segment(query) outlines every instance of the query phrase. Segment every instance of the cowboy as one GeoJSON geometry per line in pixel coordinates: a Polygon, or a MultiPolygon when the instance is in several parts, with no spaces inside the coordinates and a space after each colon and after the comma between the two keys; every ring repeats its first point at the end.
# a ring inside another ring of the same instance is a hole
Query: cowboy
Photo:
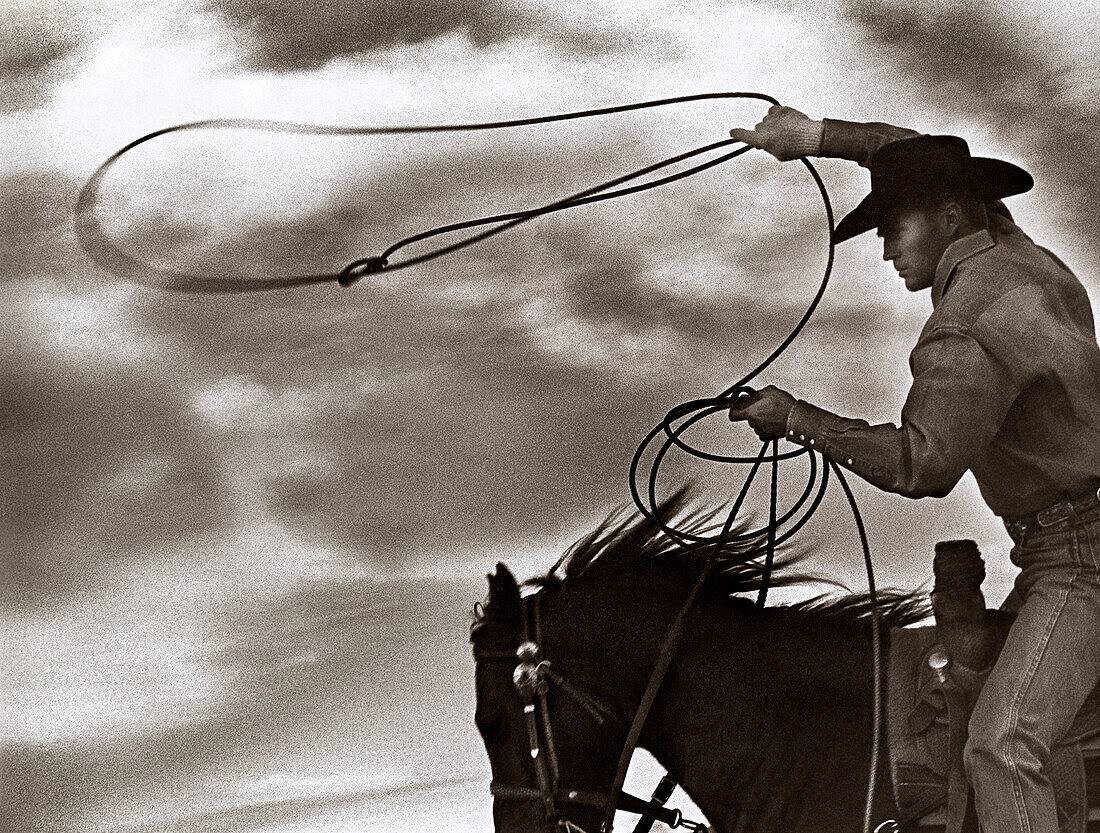
{"type": "Polygon", "coordinates": [[[893,264],[910,292],[931,289],[932,312],[909,358],[913,381],[898,426],[841,417],[770,386],[737,402],[729,418],[745,420],[763,440],[782,438],[815,450],[879,488],[913,498],[947,495],[967,470],[972,471],[987,505],[1004,521],[1014,544],[1010,558],[1019,569],[1014,592],[1020,601],[1017,617],[973,709],[964,759],[983,833],[1057,833],[1055,797],[1044,769],[1051,745],[1061,738],[1100,677],[1100,353],[1087,292],[1060,259],[1036,244],[1016,226],[1001,200],[1031,188],[1031,175],[1008,162],[971,156],[965,141],[956,137],[923,135],[884,124],[812,119],[792,108],[774,107],[754,130],[734,129],[730,135],[784,160],[813,155],[850,159],[870,169],[871,193],[835,227],[836,244],[874,228],[883,241],[884,259],[893,264]]]}

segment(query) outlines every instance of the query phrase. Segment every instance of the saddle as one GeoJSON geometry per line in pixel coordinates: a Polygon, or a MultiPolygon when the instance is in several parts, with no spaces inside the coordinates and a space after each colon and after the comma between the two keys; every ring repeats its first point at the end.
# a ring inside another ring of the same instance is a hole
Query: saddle
{"type": "MultiPolygon", "coordinates": [[[[937,626],[892,629],[887,680],[886,718],[891,773],[899,815],[900,831],[932,831],[945,828],[947,833],[977,833],[978,827],[962,762],[970,712],[987,674],[972,672],[970,668],[991,666],[1013,621],[1014,613],[986,609],[979,589],[985,568],[972,541],[937,544],[936,585],[932,596],[937,626]]],[[[1081,709],[1068,733],[1053,749],[1045,770],[1054,788],[1058,810],[1060,833],[1088,833],[1090,818],[1100,830],[1100,684],[1081,709]]]]}

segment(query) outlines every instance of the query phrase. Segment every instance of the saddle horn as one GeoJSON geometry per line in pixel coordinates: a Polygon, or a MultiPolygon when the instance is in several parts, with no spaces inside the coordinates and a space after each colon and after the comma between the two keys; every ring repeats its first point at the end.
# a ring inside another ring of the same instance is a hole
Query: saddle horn
{"type": "Polygon", "coordinates": [[[935,580],[931,598],[939,639],[954,662],[973,671],[985,670],[996,658],[997,648],[996,635],[988,616],[981,586],[986,574],[983,560],[976,543],[971,540],[953,540],[936,543],[933,565],[935,580]]]}

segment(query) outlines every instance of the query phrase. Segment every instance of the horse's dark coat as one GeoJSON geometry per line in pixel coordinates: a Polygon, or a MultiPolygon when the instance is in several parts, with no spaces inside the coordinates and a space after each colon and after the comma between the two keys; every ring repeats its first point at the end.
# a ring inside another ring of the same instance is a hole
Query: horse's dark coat
{"type": "MultiPolygon", "coordinates": [[[[743,558],[744,547],[729,546],[718,557],[721,562],[690,615],[684,640],[642,736],[642,744],[667,768],[704,811],[716,831],[850,832],[860,827],[870,753],[871,717],[870,602],[864,593],[758,609],[744,596],[758,591],[765,575],[761,563],[743,558]]],[[[543,653],[571,682],[609,704],[628,725],[668,626],[714,546],[676,544],[645,518],[614,516],[571,548],[559,570],[533,581],[543,595],[543,653]]],[[[533,775],[518,700],[511,686],[511,662],[480,660],[477,667],[478,723],[490,755],[495,780],[533,786],[533,775]]],[[[565,786],[602,791],[610,783],[623,737],[601,730],[567,698],[552,696],[552,714],[565,786]]],[[[501,564],[490,578],[490,597],[471,630],[476,652],[505,651],[519,640],[521,591],[501,564]]],[[[494,810],[498,833],[549,829],[536,802],[497,801],[494,810]]],[[[879,593],[878,605],[884,630],[924,619],[928,609],[921,598],[911,593],[879,593]]],[[[700,531],[714,528],[714,514],[690,514],[683,493],[662,507],[663,516],[700,531]]],[[[796,585],[815,580],[795,568],[802,558],[786,552],[776,559],[769,585],[796,585]]],[[[590,831],[597,827],[600,813],[570,808],[569,816],[590,831]]],[[[888,784],[880,783],[878,806],[884,819],[892,811],[888,784]]]]}

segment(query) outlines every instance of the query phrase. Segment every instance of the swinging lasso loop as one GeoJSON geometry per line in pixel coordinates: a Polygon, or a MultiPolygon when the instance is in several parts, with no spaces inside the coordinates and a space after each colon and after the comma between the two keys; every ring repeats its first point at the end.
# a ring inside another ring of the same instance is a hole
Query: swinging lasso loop
{"type": "MultiPolygon", "coordinates": [[[[808,160],[802,159],[820,190],[828,219],[830,241],[828,261],[818,292],[788,337],[753,371],[715,397],[689,402],[674,409],[643,439],[630,465],[630,491],[640,511],[676,540],[713,540],[718,552],[729,540],[765,538],[764,543],[748,550],[749,555],[765,554],[764,575],[768,575],[775,548],[795,534],[821,505],[831,468],[840,481],[854,513],[864,551],[872,602],[876,698],[873,751],[864,830],[868,830],[879,748],[880,652],[872,566],[864,529],[852,494],[840,470],[833,462],[820,466],[820,481],[815,492],[818,468],[815,455],[806,449],[780,453],[777,442],[765,443],[756,458],[713,454],[693,447],[681,437],[699,421],[727,409],[738,396],[753,391],[748,385],[787,349],[813,315],[827,287],[833,264],[833,213],[823,181],[808,160]],[[662,461],[672,447],[710,461],[753,465],[720,533],[709,538],[680,531],[662,521],[657,514],[657,472],[662,461]],[[770,462],[772,495],[768,526],[733,537],[732,526],[758,467],[770,462]],[[777,509],[777,463],[808,453],[810,474],[806,489],[790,510],[780,515],[777,509]],[[665,438],[655,454],[644,501],[637,482],[642,456],[662,434],[665,438]],[[779,529],[790,521],[791,525],[781,534],[779,529]]],[[[137,259],[107,238],[96,215],[100,186],[108,171],[122,156],[145,142],[175,132],[217,129],[249,130],[331,136],[393,135],[471,131],[528,126],[710,99],[754,99],[778,105],[776,99],[759,93],[733,92],[693,95],[576,112],[507,121],[449,125],[374,127],[313,126],[299,123],[244,119],[213,119],[177,125],[149,133],[116,151],[94,171],[79,194],[75,210],[75,229],[79,245],[98,265],[118,275],[167,290],[189,292],[249,292],[333,282],[348,285],[369,274],[401,269],[437,258],[488,238],[538,216],[588,203],[635,193],[689,176],[732,159],[748,150],[747,145],[681,172],[616,191],[608,190],[662,168],[735,143],[727,140],[700,147],[534,209],[447,225],[415,234],[390,246],[379,255],[356,259],[339,272],[243,279],[230,276],[197,275],[157,268],[137,259]],[[420,255],[392,264],[390,256],[408,244],[445,233],[496,223],[493,227],[420,255]]],[[[766,582],[757,601],[765,602],[766,582]]],[[[629,751],[624,749],[624,760],[629,763],[629,751]]]]}
{"type": "Polygon", "coordinates": [[[157,130],[128,143],[101,163],[82,188],[75,207],[75,231],[80,246],[91,259],[107,271],[131,280],[170,291],[222,293],[251,292],[333,282],[349,285],[365,275],[396,270],[423,263],[477,243],[538,216],[602,200],[633,194],[690,176],[734,158],[751,149],[747,145],[671,175],[615,191],[608,190],[668,166],[738,143],[734,140],[719,141],[677,155],[539,207],[506,214],[454,223],[414,234],[388,247],[379,255],[357,259],[338,272],[252,278],[195,274],[153,267],[120,248],[107,237],[96,215],[100,188],[105,175],[121,157],[148,141],[173,133],[203,130],[242,130],[343,137],[465,132],[524,127],[706,100],[751,99],[777,105],[775,98],[754,92],[723,92],[690,95],[609,107],[505,121],[456,124],[371,127],[309,125],[304,123],[251,119],[212,119],[185,123],[157,130]],[[399,262],[391,262],[391,255],[408,244],[446,233],[491,224],[496,226],[449,244],[399,262]]]}

